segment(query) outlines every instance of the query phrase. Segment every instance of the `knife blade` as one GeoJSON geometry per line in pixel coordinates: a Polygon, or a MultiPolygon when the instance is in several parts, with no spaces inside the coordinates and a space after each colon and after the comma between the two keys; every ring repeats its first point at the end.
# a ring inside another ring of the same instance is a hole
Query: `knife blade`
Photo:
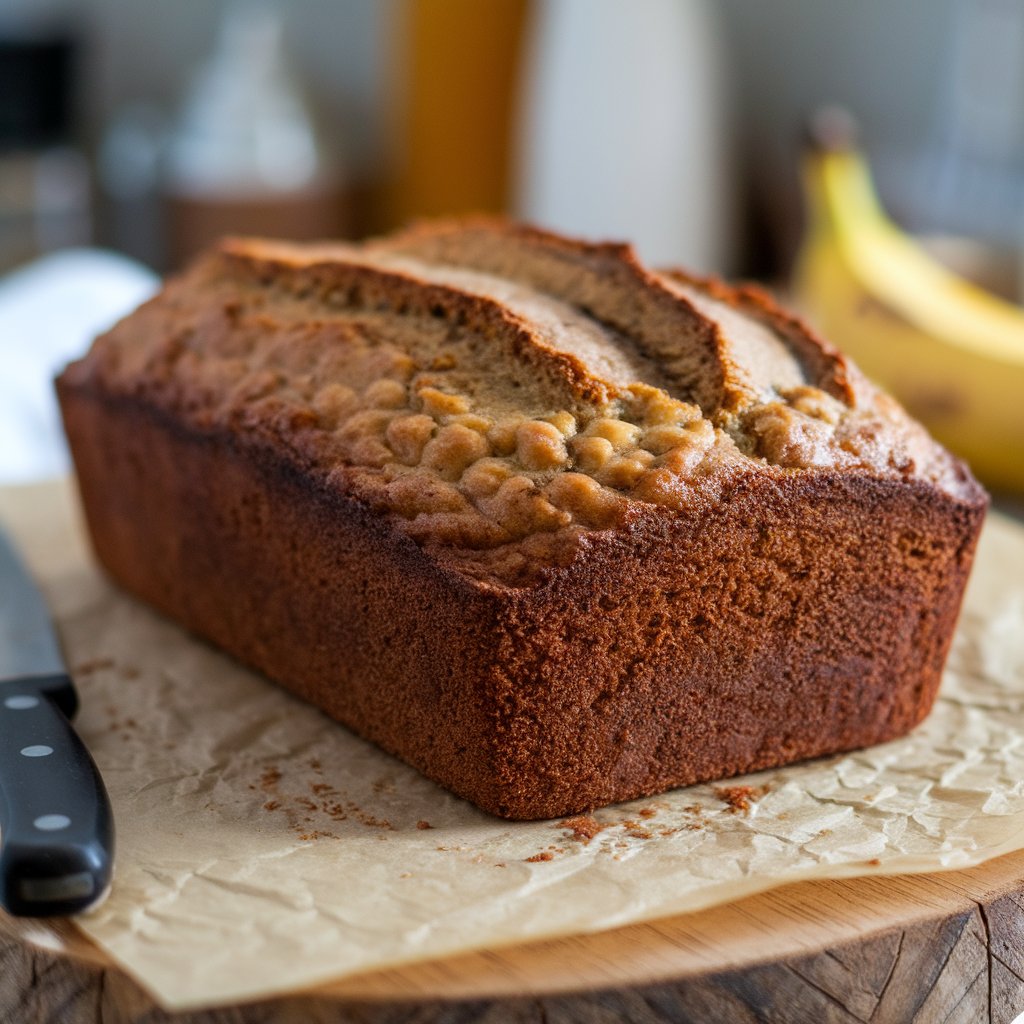
{"type": "Polygon", "coordinates": [[[11,915],[37,917],[70,915],[87,909],[105,896],[112,876],[114,845],[113,816],[104,784],[89,752],[70,723],[78,707],[78,696],[64,661],[45,600],[4,534],[0,529],[0,905],[11,915]]]}

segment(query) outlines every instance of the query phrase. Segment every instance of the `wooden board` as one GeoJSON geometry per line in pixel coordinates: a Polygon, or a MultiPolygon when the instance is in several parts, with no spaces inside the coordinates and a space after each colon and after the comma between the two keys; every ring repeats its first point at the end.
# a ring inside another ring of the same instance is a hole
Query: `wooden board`
{"type": "Polygon", "coordinates": [[[347,1022],[366,1024],[425,1024],[430,1021],[486,1022],[671,1022],[703,1024],[870,1022],[874,1024],[1010,1024],[1024,1009],[1024,851],[967,871],[798,883],[718,908],[600,934],[548,941],[360,975],[315,991],[248,1006],[172,1015],[163,1013],[133,981],[66,923],[55,928],[0,916],[0,1020],[7,1024],[93,1024],[263,1024],[347,1022]]]}

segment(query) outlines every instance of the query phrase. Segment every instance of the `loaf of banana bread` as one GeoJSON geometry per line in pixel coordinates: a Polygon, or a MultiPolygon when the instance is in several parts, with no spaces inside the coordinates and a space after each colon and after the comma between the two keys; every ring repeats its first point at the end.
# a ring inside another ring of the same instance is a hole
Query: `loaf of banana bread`
{"type": "Polygon", "coordinates": [[[101,338],[59,377],[58,390],[92,542],[100,562],[119,584],[458,794],[510,819],[549,817],[887,740],[905,733],[926,715],[935,695],[988,499],[966,470],[839,354],[759,291],[643,267],[628,246],[586,244],[499,221],[433,223],[361,245],[226,240],[101,338]]]}

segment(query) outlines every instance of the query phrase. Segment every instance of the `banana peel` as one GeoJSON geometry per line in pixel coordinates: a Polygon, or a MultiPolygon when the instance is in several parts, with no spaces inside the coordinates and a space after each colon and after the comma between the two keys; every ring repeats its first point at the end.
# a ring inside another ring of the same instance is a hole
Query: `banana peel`
{"type": "Polygon", "coordinates": [[[865,159],[853,145],[813,145],[804,156],[803,177],[808,206],[808,229],[794,270],[795,299],[818,329],[920,420],[941,443],[967,461],[978,478],[994,489],[1024,493],[1024,311],[949,271],[887,217],[878,200],[865,159]]]}

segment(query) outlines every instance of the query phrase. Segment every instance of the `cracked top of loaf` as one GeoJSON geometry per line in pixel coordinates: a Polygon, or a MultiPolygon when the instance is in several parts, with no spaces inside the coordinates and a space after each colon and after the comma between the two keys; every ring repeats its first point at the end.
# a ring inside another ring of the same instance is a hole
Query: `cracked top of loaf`
{"type": "Polygon", "coordinates": [[[65,381],[113,397],[137,399],[202,433],[231,434],[238,442],[281,455],[318,480],[390,515],[399,529],[469,575],[510,584],[528,583],[547,567],[569,564],[590,532],[617,528],[644,512],[677,513],[714,499],[748,474],[864,473],[873,477],[925,481],[957,497],[975,486],[965,471],[889,398],[870,385],[845,358],[757,290],[644,267],[627,245],[583,243],[503,222],[475,220],[429,224],[364,244],[301,245],[251,239],[227,240],[166,286],[160,294],[98,339],[89,354],[66,371],[65,381]]]}

